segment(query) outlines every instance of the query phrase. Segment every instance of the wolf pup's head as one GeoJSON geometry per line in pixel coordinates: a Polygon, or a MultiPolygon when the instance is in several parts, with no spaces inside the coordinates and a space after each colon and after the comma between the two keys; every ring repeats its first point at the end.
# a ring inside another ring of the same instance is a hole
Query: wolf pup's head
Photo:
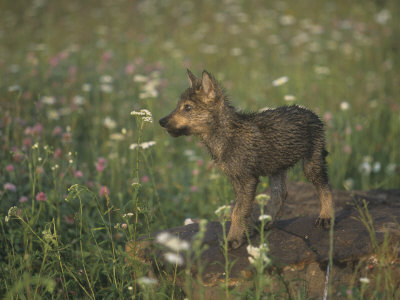
{"type": "Polygon", "coordinates": [[[171,136],[176,137],[183,135],[202,135],[210,132],[212,124],[215,124],[214,118],[220,111],[221,103],[223,103],[223,94],[217,83],[207,71],[203,71],[201,79],[197,78],[189,69],[187,73],[190,85],[181,96],[176,108],[167,116],[159,120],[160,125],[166,129],[171,136]]]}

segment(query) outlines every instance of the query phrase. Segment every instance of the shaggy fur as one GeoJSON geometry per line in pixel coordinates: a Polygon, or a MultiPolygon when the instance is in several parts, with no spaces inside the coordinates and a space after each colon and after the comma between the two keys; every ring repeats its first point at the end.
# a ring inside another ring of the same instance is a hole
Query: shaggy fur
{"type": "Polygon", "coordinates": [[[236,203],[231,216],[232,221],[228,237],[229,249],[239,248],[246,240],[246,235],[251,235],[252,231],[251,208],[260,176],[270,176],[271,198],[267,206],[267,212],[272,218],[272,222],[277,218],[282,205],[287,196],[286,187],[286,171],[301,159],[305,175],[316,187],[321,204],[321,212],[315,224],[321,227],[329,227],[330,221],[333,214],[333,205],[331,191],[328,181],[327,169],[325,159],[326,155],[323,123],[312,111],[296,105],[279,107],[275,109],[269,109],[259,113],[244,113],[236,111],[229,103],[223,89],[213,77],[205,70],[202,75],[202,79],[198,79],[188,69],[188,75],[190,86],[182,95],[175,110],[158,122],[174,137],[182,135],[198,135],[208,149],[213,159],[221,170],[227,175],[232,183],[236,196],[236,203]]]}

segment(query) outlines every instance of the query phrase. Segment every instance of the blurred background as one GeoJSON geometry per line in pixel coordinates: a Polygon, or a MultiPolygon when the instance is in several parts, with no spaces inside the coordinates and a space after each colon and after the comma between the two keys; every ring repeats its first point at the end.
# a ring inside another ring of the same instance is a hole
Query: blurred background
{"type": "MultiPolygon", "coordinates": [[[[167,114],[174,108],[180,95],[188,86],[186,67],[198,75],[205,69],[214,74],[226,89],[234,106],[247,111],[292,104],[304,105],[317,113],[326,124],[329,173],[333,189],[355,189],[400,188],[400,98],[400,23],[400,2],[395,0],[367,1],[238,1],[116,0],[76,1],[16,0],[0,2],[0,213],[5,216],[11,206],[18,206],[33,228],[40,231],[46,222],[52,221],[65,235],[62,240],[72,239],[80,220],[79,205],[84,205],[86,226],[95,226],[100,219],[96,208],[111,205],[115,210],[111,220],[117,224],[124,224],[123,214],[134,213],[135,219],[129,223],[129,236],[148,233],[160,228],[181,225],[186,218],[214,218],[214,209],[235,199],[230,184],[214,167],[205,149],[192,137],[171,138],[158,124],[158,119],[167,114]],[[86,187],[92,196],[84,195],[80,202],[73,197],[68,202],[69,188],[75,184],[86,187]],[[131,116],[130,111],[140,112],[131,116]]],[[[305,180],[300,165],[290,171],[290,180],[305,180]]],[[[13,228],[10,223],[3,234],[5,241],[18,234],[18,226],[13,228]]],[[[259,193],[268,188],[268,179],[264,178],[259,187],[259,193]]]]}
{"type": "MultiPolygon", "coordinates": [[[[222,196],[211,196],[208,190],[225,189],[226,182],[213,167],[207,154],[195,138],[171,139],[156,122],[174,108],[181,92],[187,88],[186,67],[199,76],[204,68],[213,73],[226,89],[234,105],[248,111],[294,103],[306,106],[317,112],[326,124],[330,177],[334,188],[351,189],[392,188],[399,186],[399,102],[399,22],[396,16],[399,11],[398,1],[328,1],[249,1],[95,1],[24,1],[2,2],[0,11],[1,121],[2,158],[0,178],[5,183],[9,182],[16,186],[18,195],[29,195],[33,182],[28,177],[31,145],[48,146],[48,158],[35,164],[40,170],[38,179],[44,190],[51,181],[51,168],[57,164],[63,176],[61,187],[66,188],[75,181],[96,189],[104,185],[125,198],[128,183],[135,179],[136,153],[128,147],[137,141],[139,132],[131,110],[147,109],[154,115],[154,123],[147,124],[141,132],[142,141],[155,141],[156,145],[142,151],[146,159],[139,158],[140,175],[149,181],[151,193],[163,194],[162,201],[182,201],[191,197],[201,202],[232,195],[230,189],[222,196]],[[100,157],[106,166],[100,173],[96,168],[100,157]],[[7,165],[14,165],[13,174],[7,171],[7,165]],[[23,157],[14,163],[16,154],[23,157]]],[[[301,168],[297,167],[291,173],[291,180],[303,180],[301,168]]],[[[198,205],[201,212],[208,206],[198,205]]]]}

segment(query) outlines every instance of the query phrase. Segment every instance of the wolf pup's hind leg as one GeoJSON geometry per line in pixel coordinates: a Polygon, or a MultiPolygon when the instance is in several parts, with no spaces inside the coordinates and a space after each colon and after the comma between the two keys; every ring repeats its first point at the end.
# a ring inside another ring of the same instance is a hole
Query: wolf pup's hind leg
{"type": "Polygon", "coordinates": [[[304,174],[311,183],[313,183],[316,188],[320,202],[321,206],[320,214],[315,223],[316,227],[329,228],[333,214],[333,205],[332,194],[328,179],[325,157],[327,152],[323,149],[319,150],[320,151],[315,151],[310,159],[305,159],[303,163],[304,174]]]}
{"type": "Polygon", "coordinates": [[[279,173],[271,176],[270,175],[271,197],[267,203],[266,208],[266,213],[270,215],[272,219],[266,229],[270,228],[275,220],[278,219],[284,202],[287,196],[286,181],[286,170],[279,173]]]}

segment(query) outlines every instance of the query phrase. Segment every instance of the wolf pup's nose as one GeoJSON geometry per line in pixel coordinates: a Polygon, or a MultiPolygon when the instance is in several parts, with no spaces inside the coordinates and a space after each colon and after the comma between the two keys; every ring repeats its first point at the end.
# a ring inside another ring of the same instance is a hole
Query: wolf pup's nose
{"type": "Polygon", "coordinates": [[[165,117],[159,120],[159,124],[163,127],[165,127],[167,123],[168,119],[167,121],[167,117],[165,117]]]}

